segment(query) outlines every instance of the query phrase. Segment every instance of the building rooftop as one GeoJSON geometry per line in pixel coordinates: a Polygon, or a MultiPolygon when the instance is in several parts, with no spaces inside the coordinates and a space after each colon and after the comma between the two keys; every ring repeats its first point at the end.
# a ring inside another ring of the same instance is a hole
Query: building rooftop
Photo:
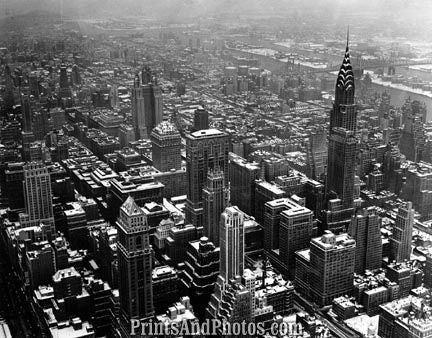
{"type": "Polygon", "coordinates": [[[265,189],[270,191],[276,195],[284,195],[285,193],[285,191],[281,189],[278,185],[264,181],[258,181],[257,183],[256,181],[256,186],[258,186],[265,189]]]}
{"type": "Polygon", "coordinates": [[[82,322],[80,318],[75,318],[68,321],[62,322],[58,322],[56,327],[50,327],[51,337],[59,337],[76,338],[85,337],[90,334],[94,334],[94,330],[92,325],[87,322],[82,322]]]}
{"type": "Polygon", "coordinates": [[[81,278],[81,276],[74,267],[70,267],[65,269],[59,270],[53,275],[53,281],[55,282],[59,282],[63,279],[69,277],[77,277],[81,278]]]}
{"type": "Polygon", "coordinates": [[[338,235],[336,235],[329,231],[326,231],[321,237],[313,238],[311,241],[311,243],[325,250],[341,249],[347,247],[355,247],[355,240],[345,233],[338,235]]]}
{"type": "Polygon", "coordinates": [[[159,279],[170,276],[176,276],[176,270],[169,266],[161,266],[153,269],[152,274],[153,281],[155,279],[159,279]]]}
{"type": "Polygon", "coordinates": [[[197,139],[210,137],[221,136],[226,136],[228,135],[219,130],[215,129],[208,129],[204,130],[201,130],[193,132],[190,134],[189,138],[197,139]]]}
{"type": "Polygon", "coordinates": [[[417,310],[421,309],[424,300],[418,297],[417,297],[411,295],[379,306],[393,316],[397,317],[405,315],[409,313],[410,308],[417,309],[417,310]]]}
{"type": "Polygon", "coordinates": [[[300,250],[296,252],[296,256],[297,255],[301,257],[307,261],[310,261],[310,249],[303,249],[305,250],[300,250]]]}
{"type": "Polygon", "coordinates": [[[133,216],[144,215],[144,213],[142,209],[137,205],[134,199],[133,199],[130,195],[122,205],[121,208],[128,216],[133,216]]]}
{"type": "Polygon", "coordinates": [[[157,125],[152,131],[160,135],[170,135],[179,134],[179,132],[175,125],[172,123],[168,121],[163,121],[157,125]]]}
{"type": "Polygon", "coordinates": [[[346,297],[342,296],[340,297],[338,297],[333,300],[333,304],[337,304],[339,306],[343,308],[350,308],[356,305],[351,301],[352,300],[346,297]]]}
{"type": "Polygon", "coordinates": [[[379,315],[371,317],[365,314],[364,314],[345,320],[344,322],[348,327],[365,336],[366,337],[377,337],[372,335],[377,335],[378,329],[379,319],[379,315]]]}

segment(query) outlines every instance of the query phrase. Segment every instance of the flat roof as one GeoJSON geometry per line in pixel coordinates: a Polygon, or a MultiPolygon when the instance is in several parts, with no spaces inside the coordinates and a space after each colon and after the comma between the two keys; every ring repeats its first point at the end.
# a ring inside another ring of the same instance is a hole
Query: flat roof
{"type": "Polygon", "coordinates": [[[227,134],[217,129],[204,129],[206,130],[202,130],[196,131],[190,134],[193,138],[202,138],[214,136],[226,136],[227,134]]]}

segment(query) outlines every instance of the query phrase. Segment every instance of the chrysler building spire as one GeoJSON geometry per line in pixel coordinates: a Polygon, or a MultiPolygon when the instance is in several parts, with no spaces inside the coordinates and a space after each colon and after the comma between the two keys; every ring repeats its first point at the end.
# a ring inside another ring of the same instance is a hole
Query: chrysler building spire
{"type": "Polygon", "coordinates": [[[349,48],[349,29],[348,27],[347,36],[347,42],[346,49],[343,61],[338,74],[336,85],[336,93],[335,104],[352,104],[354,100],[354,75],[350,59],[349,48]]]}

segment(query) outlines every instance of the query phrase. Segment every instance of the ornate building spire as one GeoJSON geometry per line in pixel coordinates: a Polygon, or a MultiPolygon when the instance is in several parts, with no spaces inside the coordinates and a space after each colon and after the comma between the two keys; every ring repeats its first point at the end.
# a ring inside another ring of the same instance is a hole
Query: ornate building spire
{"type": "Polygon", "coordinates": [[[349,40],[349,26],[348,24],[347,33],[347,39],[346,50],[348,50],[349,40]]]}
{"type": "Polygon", "coordinates": [[[335,99],[332,111],[330,117],[330,134],[335,127],[342,127],[355,132],[356,126],[356,122],[357,116],[354,99],[355,91],[354,73],[350,58],[349,47],[349,28],[347,34],[347,43],[344,58],[337,77],[335,89],[335,99]]]}
{"type": "MultiPolygon", "coordinates": [[[[338,99],[338,94],[342,94],[345,92],[352,91],[352,97],[354,97],[354,76],[350,59],[349,48],[349,29],[348,27],[347,36],[347,41],[345,54],[344,59],[340,68],[337,79],[336,86],[336,102],[348,104],[354,103],[352,102],[344,102],[344,100],[341,102],[338,99]]],[[[348,93],[345,94],[350,97],[351,97],[348,93]]]]}

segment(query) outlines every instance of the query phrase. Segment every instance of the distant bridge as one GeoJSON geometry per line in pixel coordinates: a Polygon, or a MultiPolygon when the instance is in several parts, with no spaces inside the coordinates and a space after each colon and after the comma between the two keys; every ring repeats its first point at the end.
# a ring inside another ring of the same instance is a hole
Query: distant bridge
{"type": "MultiPolygon", "coordinates": [[[[352,59],[353,68],[368,69],[388,68],[393,67],[411,66],[418,65],[425,65],[432,64],[432,57],[427,59],[423,59],[418,61],[408,60],[377,60],[363,61],[363,60],[359,62],[358,59],[352,59]]],[[[339,70],[340,65],[333,64],[329,66],[331,67],[316,69],[307,70],[305,74],[334,72],[339,70]]]]}

